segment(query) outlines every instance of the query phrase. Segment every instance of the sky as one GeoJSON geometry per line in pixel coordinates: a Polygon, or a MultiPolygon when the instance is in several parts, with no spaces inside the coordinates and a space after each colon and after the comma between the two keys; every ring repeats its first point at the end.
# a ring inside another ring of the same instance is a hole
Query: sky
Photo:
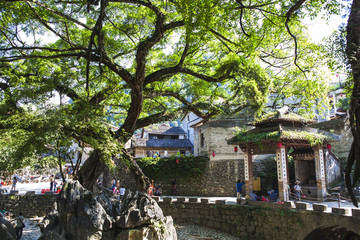
{"type": "MultiPolygon", "coordinates": [[[[322,17],[321,15],[316,18],[312,20],[308,19],[305,19],[301,22],[303,23],[308,27],[309,33],[313,42],[316,43],[320,43],[325,37],[329,37],[334,31],[335,30],[337,30],[339,26],[340,26],[343,22],[346,26],[348,18],[346,17],[347,18],[340,16],[331,16],[331,17],[328,22],[324,19],[320,18],[322,17]]],[[[331,73],[330,76],[330,82],[334,83],[338,83],[340,81],[346,80],[348,74],[339,72],[337,73],[331,73]]]]}
{"type": "Polygon", "coordinates": [[[313,20],[307,19],[303,20],[303,23],[308,27],[310,36],[315,43],[319,43],[324,37],[328,37],[332,34],[334,30],[338,29],[339,25],[342,23],[346,23],[348,19],[344,19],[340,16],[333,16],[330,18],[328,24],[325,19],[321,19],[321,15],[313,20]]]}

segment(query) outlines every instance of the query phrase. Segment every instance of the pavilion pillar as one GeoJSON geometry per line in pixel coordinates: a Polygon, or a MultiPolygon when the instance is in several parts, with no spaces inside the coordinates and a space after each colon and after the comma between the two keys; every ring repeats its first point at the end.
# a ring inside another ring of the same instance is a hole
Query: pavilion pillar
{"type": "Polygon", "coordinates": [[[318,200],[322,202],[325,200],[326,196],[326,191],[325,172],[324,157],[324,153],[322,148],[319,144],[314,150],[315,160],[316,184],[317,182],[317,196],[318,200]]]}
{"type": "Polygon", "coordinates": [[[282,147],[277,147],[276,152],[277,169],[278,181],[279,195],[279,199],[284,202],[289,200],[288,185],[287,160],[285,147],[281,146],[282,147]]]}
{"type": "Polygon", "coordinates": [[[299,165],[299,159],[294,159],[295,176],[295,180],[300,180],[299,165]]]}
{"type": "Polygon", "coordinates": [[[251,194],[253,190],[253,178],[252,159],[252,154],[250,149],[248,147],[244,152],[244,174],[246,191],[246,195],[250,196],[250,192],[251,194]]]}

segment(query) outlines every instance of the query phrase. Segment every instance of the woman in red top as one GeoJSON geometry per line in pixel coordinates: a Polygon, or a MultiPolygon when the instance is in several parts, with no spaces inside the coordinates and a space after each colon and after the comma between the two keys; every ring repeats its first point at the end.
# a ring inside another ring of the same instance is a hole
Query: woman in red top
{"type": "Polygon", "coordinates": [[[148,194],[149,196],[153,196],[154,185],[154,181],[152,180],[150,184],[150,187],[148,189],[148,194]]]}

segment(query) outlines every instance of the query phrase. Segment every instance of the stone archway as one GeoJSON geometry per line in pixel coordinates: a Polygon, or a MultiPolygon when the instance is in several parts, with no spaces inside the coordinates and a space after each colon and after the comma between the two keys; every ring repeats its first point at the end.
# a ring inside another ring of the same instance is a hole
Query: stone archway
{"type": "Polygon", "coordinates": [[[338,225],[329,225],[331,226],[326,226],[320,227],[314,230],[305,237],[304,240],[354,240],[360,240],[360,235],[359,235],[352,231],[344,227],[342,227],[338,225]]]}

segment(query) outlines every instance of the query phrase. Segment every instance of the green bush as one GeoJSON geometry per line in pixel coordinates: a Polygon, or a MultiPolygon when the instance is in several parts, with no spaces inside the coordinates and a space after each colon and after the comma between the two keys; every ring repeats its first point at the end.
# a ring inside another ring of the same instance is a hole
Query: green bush
{"type": "Polygon", "coordinates": [[[150,157],[141,158],[136,160],[138,164],[142,169],[145,175],[151,179],[164,180],[174,178],[201,178],[205,171],[207,158],[203,157],[199,157],[179,155],[175,155],[167,158],[162,158],[158,157],[154,158],[150,157]],[[176,163],[178,158],[178,164],[176,163]]]}

